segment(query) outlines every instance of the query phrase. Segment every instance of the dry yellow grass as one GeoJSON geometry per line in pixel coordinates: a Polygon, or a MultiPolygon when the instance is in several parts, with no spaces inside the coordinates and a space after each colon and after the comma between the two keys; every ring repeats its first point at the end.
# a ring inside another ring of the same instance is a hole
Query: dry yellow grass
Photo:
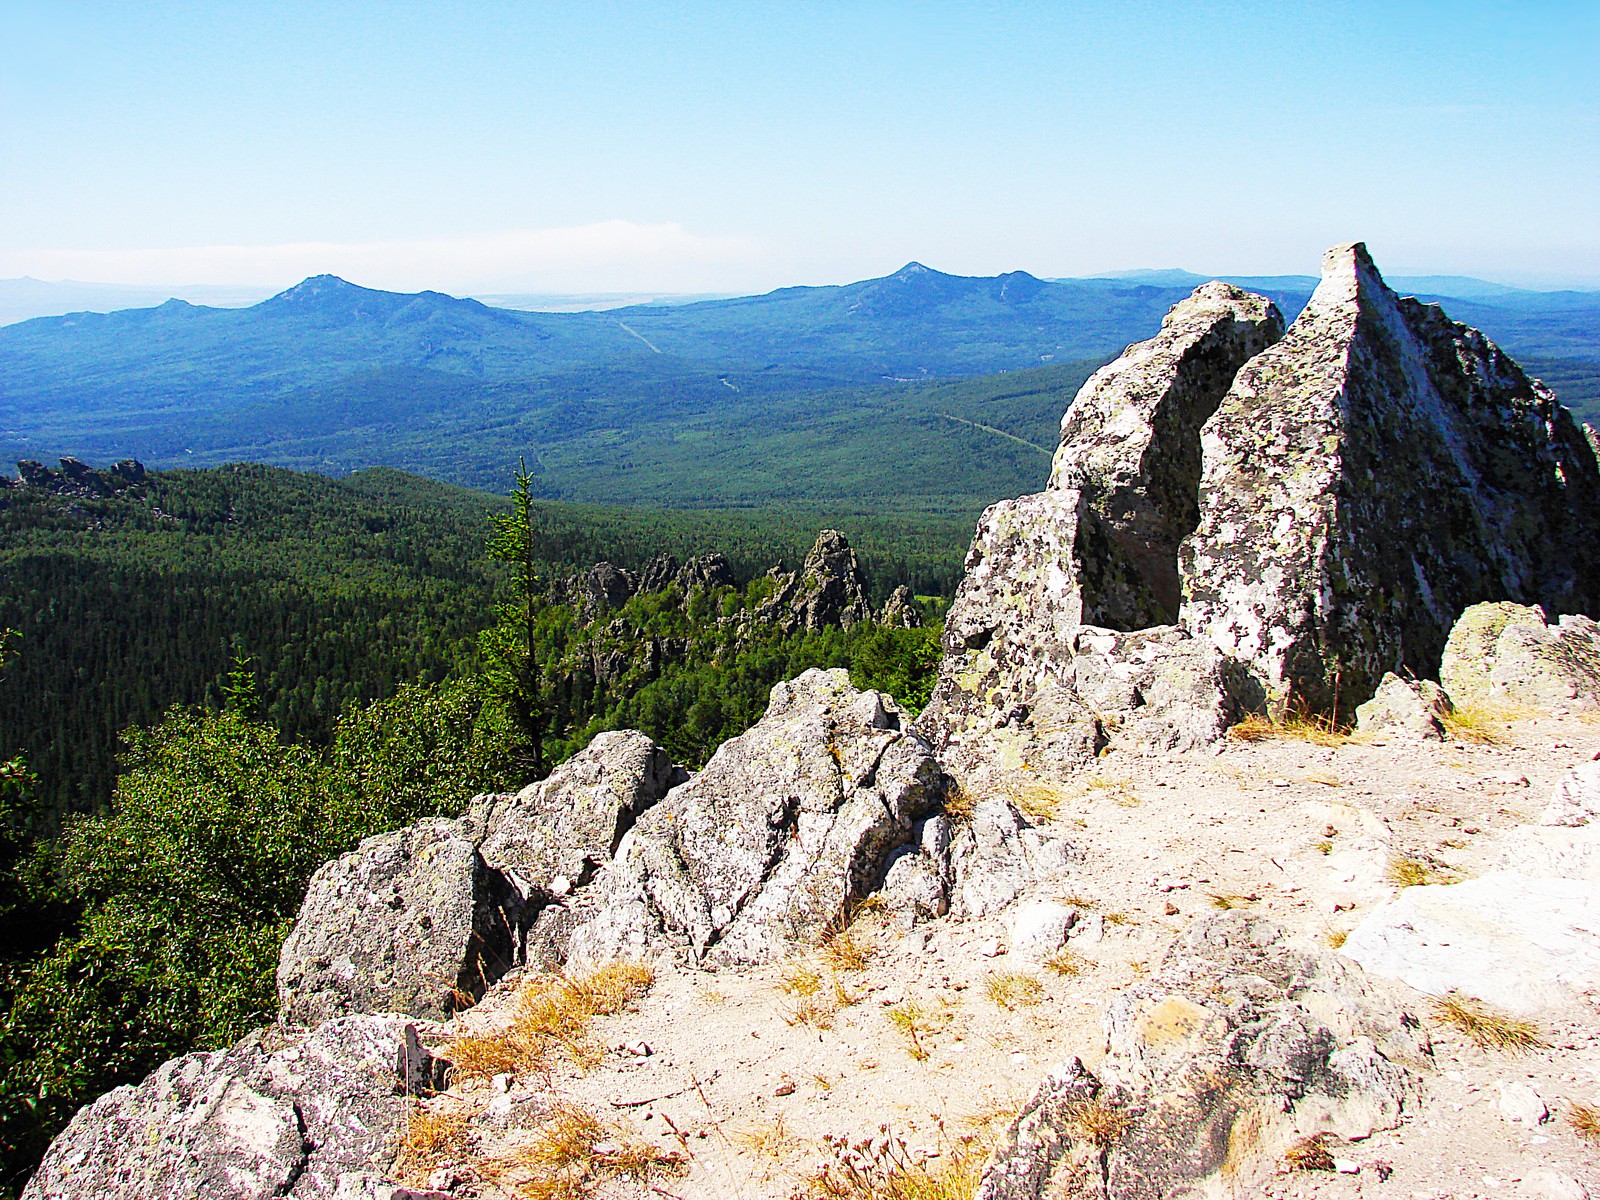
{"type": "Polygon", "coordinates": [[[1064,946],[1044,960],[1043,966],[1053,974],[1063,977],[1075,977],[1084,973],[1090,965],[1090,961],[1071,949],[1064,946]]]}
{"type": "Polygon", "coordinates": [[[1600,1145],[1600,1106],[1573,1100],[1568,1100],[1565,1105],[1567,1122],[1577,1136],[1594,1145],[1600,1145]]]}
{"type": "Polygon", "coordinates": [[[1101,1152],[1111,1148],[1131,1124],[1132,1118],[1126,1111],[1097,1098],[1073,1103],[1069,1106],[1067,1122],[1069,1128],[1079,1138],[1088,1142],[1101,1152]]]}
{"type": "Polygon", "coordinates": [[[1115,926],[1131,926],[1138,922],[1128,913],[1120,911],[1111,911],[1104,914],[1102,918],[1105,923],[1115,926]]]}
{"type": "Polygon", "coordinates": [[[946,1147],[938,1158],[925,1161],[908,1153],[905,1142],[880,1125],[879,1135],[854,1141],[836,1135],[824,1136],[824,1165],[803,1178],[792,1200],[973,1200],[990,1147],[987,1141],[973,1137],[946,1147]]]}
{"type": "Polygon", "coordinates": [[[504,1029],[464,1035],[453,1040],[444,1054],[452,1063],[452,1075],[457,1078],[484,1078],[501,1073],[549,1072],[552,1052],[558,1050],[585,1069],[598,1063],[602,1053],[587,1040],[588,1026],[595,1016],[617,1013],[649,989],[654,981],[654,970],[645,964],[619,961],[580,976],[540,975],[525,982],[515,997],[511,1022],[504,1029]]]}
{"type": "Polygon", "coordinates": [[[855,972],[865,969],[869,962],[871,950],[865,939],[850,928],[826,938],[817,952],[823,963],[837,971],[855,972]]]}
{"type": "Polygon", "coordinates": [[[1035,976],[1022,972],[1003,972],[989,975],[984,982],[984,994],[991,1002],[1008,1011],[1014,1011],[1019,1008],[1036,1006],[1043,1000],[1045,993],[1042,983],[1035,976]]]}
{"type": "Polygon", "coordinates": [[[783,971],[776,985],[777,989],[786,994],[802,998],[814,996],[822,990],[822,975],[816,968],[804,960],[793,960],[783,971]]]}
{"type": "Polygon", "coordinates": [[[1350,730],[1338,725],[1332,718],[1299,710],[1288,710],[1278,714],[1251,713],[1228,730],[1228,737],[1233,740],[1250,743],[1275,740],[1296,740],[1323,747],[1342,746],[1351,740],[1350,730]]]}
{"type": "Polygon", "coordinates": [[[1498,1011],[1481,1000],[1453,991],[1433,1000],[1430,1006],[1434,1019],[1459,1031],[1481,1048],[1520,1054],[1546,1045],[1537,1026],[1533,1022],[1498,1011]]]}
{"type": "Polygon", "coordinates": [[[736,1146],[759,1157],[780,1160],[801,1145],[801,1141],[788,1127],[783,1115],[779,1114],[774,1120],[750,1123],[730,1132],[730,1139],[736,1146]]]}
{"type": "Polygon", "coordinates": [[[819,1030],[832,1029],[836,1013],[836,1007],[824,998],[816,995],[812,995],[800,999],[795,1003],[784,1008],[782,1014],[785,1023],[791,1026],[803,1025],[819,1030]]]}
{"type": "Polygon", "coordinates": [[[438,1168],[461,1162],[471,1156],[472,1150],[468,1127],[469,1116],[466,1110],[458,1107],[431,1109],[416,1103],[409,1112],[394,1169],[403,1183],[421,1183],[438,1168]]]}
{"type": "Polygon", "coordinates": [[[1396,854],[1389,861],[1385,875],[1387,882],[1400,889],[1415,886],[1451,884],[1459,881],[1459,876],[1447,868],[1420,858],[1396,854]]]}
{"type": "Polygon", "coordinates": [[[1323,1143],[1322,1134],[1301,1139],[1289,1146],[1284,1156],[1286,1166],[1288,1170],[1297,1172],[1320,1171],[1334,1171],[1335,1163],[1332,1155],[1323,1143]]]}
{"type": "Polygon", "coordinates": [[[1535,715],[1535,711],[1524,706],[1499,702],[1471,702],[1457,706],[1449,713],[1441,716],[1441,721],[1450,737],[1457,741],[1481,745],[1504,745],[1512,741],[1512,723],[1535,715]]]}
{"type": "Polygon", "coordinates": [[[1016,808],[1019,812],[1031,822],[1042,823],[1055,819],[1061,807],[1070,796],[1061,785],[1049,781],[1023,777],[1010,777],[1001,782],[998,789],[1016,808]]]}
{"type": "Polygon", "coordinates": [[[1209,899],[1212,906],[1220,910],[1227,911],[1243,907],[1255,902],[1256,898],[1248,895],[1232,893],[1208,893],[1209,899]]]}
{"type": "Polygon", "coordinates": [[[945,1021],[943,1017],[913,1000],[908,1000],[888,1008],[887,1013],[890,1024],[907,1039],[909,1054],[917,1061],[925,1061],[930,1055],[925,1039],[943,1027],[945,1021]]]}
{"type": "Polygon", "coordinates": [[[1331,928],[1327,928],[1323,934],[1323,940],[1330,948],[1339,949],[1344,945],[1349,935],[1349,931],[1331,928]]]}
{"type": "Polygon", "coordinates": [[[946,792],[943,807],[943,813],[952,823],[961,824],[970,822],[977,805],[977,798],[959,782],[952,781],[946,792]]]}
{"type": "Polygon", "coordinates": [[[479,1171],[493,1182],[531,1200],[578,1200],[614,1179],[647,1183],[653,1179],[682,1174],[687,1168],[687,1156],[629,1137],[623,1129],[606,1123],[589,1110],[573,1105],[561,1105],[529,1136],[495,1158],[480,1164],[479,1171]]]}

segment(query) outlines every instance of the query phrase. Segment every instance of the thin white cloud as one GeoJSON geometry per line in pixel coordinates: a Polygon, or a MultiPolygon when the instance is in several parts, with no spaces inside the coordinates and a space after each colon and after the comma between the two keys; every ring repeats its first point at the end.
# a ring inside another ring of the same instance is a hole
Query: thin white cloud
{"type": "Polygon", "coordinates": [[[573,227],[517,230],[481,236],[355,243],[313,242],[267,245],[222,245],[116,250],[55,250],[0,252],[0,275],[132,284],[249,284],[282,287],[314,274],[331,273],[363,285],[398,290],[434,289],[457,292],[658,290],[665,291],[717,290],[771,276],[773,267],[771,250],[751,237],[698,235],[675,223],[649,224],[613,220],[573,227]]]}

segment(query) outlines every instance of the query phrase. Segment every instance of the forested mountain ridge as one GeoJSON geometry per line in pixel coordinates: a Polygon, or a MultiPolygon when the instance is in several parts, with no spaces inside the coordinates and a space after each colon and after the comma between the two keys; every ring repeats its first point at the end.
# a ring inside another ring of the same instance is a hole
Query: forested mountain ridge
{"type": "MultiPolygon", "coordinates": [[[[951,276],[913,263],[892,275],[842,286],[785,288],[762,296],[580,313],[515,312],[431,292],[397,295],[319,275],[250,308],[214,309],[173,301],[155,308],[32,320],[0,329],[0,458],[42,458],[59,446],[96,459],[134,457],[160,468],[249,460],[333,473],[386,464],[471,486],[498,487],[505,463],[526,455],[543,497],[675,506],[804,503],[947,512],[1027,488],[1038,466],[1007,435],[1053,450],[1053,424],[1089,371],[1131,341],[1150,335],[1187,288],[1164,280],[1041,280],[1021,271],[991,278],[951,276]],[[1013,411],[1019,371],[1039,402],[1022,414],[1013,411]],[[1034,370],[1057,373],[1048,387],[1034,370]]],[[[1600,380],[1600,300],[1584,293],[1517,293],[1447,300],[1450,315],[1473,323],[1539,368],[1547,360],[1581,411],[1600,380]]],[[[1262,280],[1263,290],[1292,318],[1310,294],[1308,280],[1262,280]]]]}

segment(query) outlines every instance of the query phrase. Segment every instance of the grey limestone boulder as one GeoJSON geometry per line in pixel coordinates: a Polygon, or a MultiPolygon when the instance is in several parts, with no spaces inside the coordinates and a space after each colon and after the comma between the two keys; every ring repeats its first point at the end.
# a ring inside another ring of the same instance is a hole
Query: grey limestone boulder
{"type": "Polygon", "coordinates": [[[465,999],[476,1000],[516,959],[517,899],[501,875],[483,861],[461,821],[434,820],[367,839],[354,851],[324,865],[312,877],[295,924],[281,951],[276,983],[283,1021],[308,1026],[347,1013],[386,1012],[433,1018],[447,1018],[465,999]]]}
{"type": "Polygon", "coordinates": [[[1184,1195],[1254,1194],[1293,1140],[1326,1132],[1357,1139],[1394,1126],[1422,1099],[1418,1070],[1426,1068],[1432,1051],[1418,1022],[1383,989],[1330,953],[1297,948],[1283,929],[1248,915],[1229,912],[1193,927],[1171,947],[1156,973],[1115,1000],[1106,1015],[1107,1054],[1096,1077],[1075,1060],[1048,1076],[1002,1138],[978,1189],[979,1200],[1036,1200],[1075,1194],[1129,1200],[1184,1195]],[[1098,1145],[1086,1135],[1077,1115],[1087,1103],[1121,1110],[1123,1127],[1098,1145]]]}
{"type": "Polygon", "coordinates": [[[1181,552],[1185,626],[1246,663],[1269,701],[1349,709],[1372,695],[1386,671],[1436,678],[1453,621],[1470,603],[1503,598],[1567,613],[1593,610],[1600,593],[1600,469],[1589,441],[1555,397],[1480,333],[1451,321],[1436,306],[1397,297],[1384,283],[1362,244],[1336,246],[1325,255],[1322,283],[1283,339],[1245,363],[1203,434],[1199,524],[1181,552]]]}
{"type": "Polygon", "coordinates": [[[1391,672],[1385,674],[1373,697],[1356,708],[1357,727],[1366,733],[1387,735],[1403,741],[1442,741],[1446,732],[1443,720],[1452,710],[1450,699],[1437,684],[1424,680],[1405,680],[1391,672]]]}
{"type": "Polygon", "coordinates": [[[820,939],[833,921],[881,884],[891,852],[910,841],[915,824],[939,805],[946,781],[925,740],[902,729],[900,713],[888,696],[853,689],[844,670],[813,670],[774,688],[767,714],[747,732],[723,744],[701,772],[642,815],[594,883],[569,909],[568,962],[591,962],[661,950],[713,965],[762,962],[820,939]]]}
{"type": "MultiPolygon", "coordinates": [[[[197,1200],[266,1200],[271,1197],[329,1200],[340,1193],[341,1177],[365,1175],[378,1180],[392,1163],[411,1101],[420,1084],[438,1084],[439,1064],[421,1048],[405,1019],[392,1016],[358,1015],[327,1022],[306,1037],[275,1046],[269,1043],[274,1031],[252,1035],[228,1050],[190,1054],[168,1061],[139,1084],[115,1088],[79,1112],[51,1146],[24,1192],[25,1200],[147,1200],[156,1196],[193,1197],[197,1200]]],[[[394,1186],[373,1193],[390,1198],[394,1186]]]]}
{"type": "Polygon", "coordinates": [[[1493,601],[1469,606],[1452,627],[1441,658],[1440,679],[1455,702],[1499,702],[1543,707],[1566,704],[1589,708],[1600,705],[1600,626],[1584,615],[1567,615],[1551,626],[1542,607],[1493,601]]]}

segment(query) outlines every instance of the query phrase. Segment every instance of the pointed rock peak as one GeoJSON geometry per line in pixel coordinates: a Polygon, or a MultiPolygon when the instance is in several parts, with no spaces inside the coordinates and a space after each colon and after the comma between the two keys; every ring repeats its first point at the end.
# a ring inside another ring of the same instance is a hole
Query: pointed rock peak
{"type": "Polygon", "coordinates": [[[920,276],[941,274],[913,260],[888,277],[894,279],[907,280],[914,279],[920,276]]]}
{"type": "Polygon", "coordinates": [[[1162,320],[1163,329],[1182,323],[1197,315],[1212,317],[1223,315],[1277,329],[1271,340],[1282,335],[1283,320],[1275,304],[1268,298],[1222,281],[1211,281],[1197,286],[1190,295],[1173,306],[1162,320]]]}
{"type": "Polygon", "coordinates": [[[262,306],[278,308],[312,309],[344,305],[357,300],[389,294],[358,286],[330,273],[310,277],[263,302],[262,306]]]}
{"type": "Polygon", "coordinates": [[[1320,310],[1382,296],[1392,301],[1395,295],[1387,286],[1363,242],[1354,242],[1334,246],[1325,252],[1322,262],[1322,278],[1307,307],[1307,311],[1320,310]]]}

